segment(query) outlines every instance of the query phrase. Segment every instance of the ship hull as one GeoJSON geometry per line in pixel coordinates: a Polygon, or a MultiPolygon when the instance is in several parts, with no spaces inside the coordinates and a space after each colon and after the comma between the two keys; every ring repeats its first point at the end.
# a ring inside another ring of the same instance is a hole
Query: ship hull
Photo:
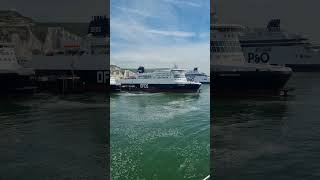
{"type": "Polygon", "coordinates": [[[318,51],[313,53],[306,51],[304,47],[296,46],[288,46],[266,45],[258,46],[257,44],[247,45],[243,44],[242,46],[246,60],[249,63],[264,64],[279,65],[283,66],[284,65],[291,68],[295,72],[320,72],[320,65],[319,61],[320,57],[320,53],[318,51]]]}
{"type": "Polygon", "coordinates": [[[188,81],[197,82],[201,83],[202,84],[210,84],[210,80],[208,80],[208,77],[205,77],[201,75],[201,76],[194,75],[190,75],[186,74],[186,77],[188,81]]]}
{"type": "Polygon", "coordinates": [[[280,92],[285,86],[287,82],[290,78],[292,73],[290,72],[283,72],[261,71],[246,71],[236,72],[238,71],[230,72],[224,72],[212,72],[213,81],[211,79],[213,86],[213,91],[214,95],[221,94],[227,94],[231,96],[233,95],[244,94],[279,94],[280,92]]]}
{"type": "Polygon", "coordinates": [[[210,81],[201,81],[203,82],[200,81],[201,84],[210,84],[210,81]]]}
{"type": "MultiPolygon", "coordinates": [[[[109,71],[107,70],[73,70],[75,71],[67,70],[35,70],[36,77],[40,78],[41,77],[49,77],[49,78],[48,82],[52,81],[53,86],[47,86],[50,88],[46,90],[50,90],[51,87],[53,91],[56,86],[53,84],[55,83],[57,78],[62,77],[79,77],[79,81],[80,81],[82,85],[81,88],[85,91],[102,92],[106,92],[110,89],[109,82],[109,71]]],[[[41,83],[45,83],[47,82],[43,82],[41,83]]]]}
{"type": "Polygon", "coordinates": [[[31,76],[22,76],[16,73],[1,73],[0,76],[0,83],[1,85],[0,92],[5,93],[21,93],[34,92],[35,89],[34,82],[30,77],[31,76]]]}
{"type": "Polygon", "coordinates": [[[189,93],[193,93],[198,92],[201,85],[202,84],[148,84],[148,86],[141,86],[141,84],[122,84],[121,87],[122,90],[127,91],[135,91],[154,92],[170,92],[189,93]]]}
{"type": "Polygon", "coordinates": [[[111,84],[110,86],[111,92],[120,92],[121,90],[121,86],[119,85],[113,85],[111,84]]]}
{"type": "MultiPolygon", "coordinates": [[[[71,77],[73,76],[81,78],[78,80],[84,85],[81,87],[83,91],[102,92],[107,92],[110,90],[109,69],[109,59],[108,55],[94,55],[72,56],[67,56],[61,55],[52,56],[34,55],[30,61],[28,66],[35,70],[36,77],[48,77],[53,80],[62,77],[71,77]]],[[[54,86],[47,90],[55,89],[54,85],[52,82],[53,85],[54,86]]]]}
{"type": "Polygon", "coordinates": [[[286,67],[290,67],[294,72],[320,72],[320,64],[285,64],[286,67]]]}

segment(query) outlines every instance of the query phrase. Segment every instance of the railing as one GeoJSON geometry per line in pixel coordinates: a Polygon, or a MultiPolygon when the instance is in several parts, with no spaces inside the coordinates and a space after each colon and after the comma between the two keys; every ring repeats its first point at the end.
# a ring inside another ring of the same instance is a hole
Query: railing
{"type": "Polygon", "coordinates": [[[210,179],[210,175],[209,175],[202,180],[209,180],[210,179]]]}

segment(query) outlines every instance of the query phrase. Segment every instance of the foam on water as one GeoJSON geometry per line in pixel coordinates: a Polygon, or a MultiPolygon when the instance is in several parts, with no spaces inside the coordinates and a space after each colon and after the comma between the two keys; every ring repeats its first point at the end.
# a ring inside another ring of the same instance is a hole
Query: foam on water
{"type": "MultiPolygon", "coordinates": [[[[153,94],[149,93],[135,95],[121,94],[111,98],[111,139],[112,175],[113,179],[200,179],[210,173],[209,172],[209,105],[204,108],[198,104],[207,104],[207,102],[200,102],[209,99],[201,97],[201,95],[193,95],[162,93],[153,94]]],[[[203,92],[203,96],[208,95],[209,89],[203,92]]]]}

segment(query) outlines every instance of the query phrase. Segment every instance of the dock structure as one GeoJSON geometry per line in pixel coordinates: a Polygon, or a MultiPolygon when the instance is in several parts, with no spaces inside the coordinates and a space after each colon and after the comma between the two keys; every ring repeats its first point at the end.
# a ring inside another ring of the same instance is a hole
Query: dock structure
{"type": "Polygon", "coordinates": [[[45,91],[58,93],[62,94],[77,93],[84,92],[86,87],[86,84],[82,81],[81,81],[80,77],[76,76],[40,76],[42,77],[38,77],[36,81],[37,83],[38,88],[39,86],[40,91],[45,91]]]}

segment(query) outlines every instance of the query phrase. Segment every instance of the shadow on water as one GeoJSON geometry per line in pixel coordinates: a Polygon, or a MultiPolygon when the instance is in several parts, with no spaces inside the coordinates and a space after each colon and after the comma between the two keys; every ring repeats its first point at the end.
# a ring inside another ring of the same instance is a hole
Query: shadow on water
{"type": "Polygon", "coordinates": [[[33,179],[64,179],[68,178],[85,179],[106,179],[107,139],[108,105],[105,101],[106,96],[102,94],[93,94],[71,95],[62,96],[50,94],[36,94],[24,97],[18,96],[7,98],[1,98],[0,103],[0,179],[22,179],[26,177],[33,179]]]}
{"type": "Polygon", "coordinates": [[[319,103],[320,81],[320,73],[314,73],[307,74],[303,73],[296,73],[289,82],[288,86],[296,88],[288,97],[267,97],[233,98],[215,98],[212,104],[211,111],[213,116],[211,120],[211,158],[212,166],[211,173],[215,179],[304,179],[318,179],[320,175],[316,170],[320,168],[319,163],[315,159],[320,156],[319,152],[316,150],[320,148],[319,142],[320,124],[318,120],[318,113],[320,109],[319,103]]]}

